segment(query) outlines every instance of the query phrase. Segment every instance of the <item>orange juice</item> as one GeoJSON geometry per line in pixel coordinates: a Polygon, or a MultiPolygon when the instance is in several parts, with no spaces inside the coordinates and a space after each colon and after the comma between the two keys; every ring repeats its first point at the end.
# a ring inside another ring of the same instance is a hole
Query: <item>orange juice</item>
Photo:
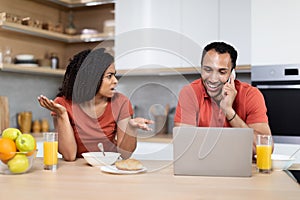
{"type": "Polygon", "coordinates": [[[45,141],[43,146],[44,148],[44,165],[57,165],[58,157],[58,143],[57,141],[53,141],[49,142],[45,141]]]}
{"type": "Polygon", "coordinates": [[[271,155],[272,153],[272,146],[270,145],[257,145],[256,147],[257,161],[256,159],[258,169],[263,171],[264,170],[270,170],[272,167],[271,155]]]}

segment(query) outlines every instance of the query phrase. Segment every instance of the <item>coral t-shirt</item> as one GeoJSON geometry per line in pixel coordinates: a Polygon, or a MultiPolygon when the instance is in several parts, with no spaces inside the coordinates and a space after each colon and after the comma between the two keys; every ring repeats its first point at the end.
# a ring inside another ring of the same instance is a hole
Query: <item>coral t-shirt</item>
{"type": "MultiPolygon", "coordinates": [[[[180,93],[175,115],[174,122],[179,123],[187,124],[195,126],[204,127],[231,127],[230,123],[226,119],[225,115],[215,101],[209,97],[202,82],[202,79],[198,79],[187,85],[183,88],[180,93]]],[[[237,91],[237,95],[235,99],[233,104],[233,108],[236,112],[239,117],[247,124],[258,123],[268,123],[267,110],[265,103],[264,98],[261,92],[256,88],[247,83],[240,82],[239,80],[235,80],[235,87],[237,91]]]]}
{"type": "Polygon", "coordinates": [[[63,97],[57,97],[54,101],[59,104],[65,107],[67,111],[71,125],[73,129],[77,145],[77,153],[76,157],[82,157],[80,153],[88,152],[92,152],[99,151],[97,144],[102,141],[105,151],[110,152],[117,152],[116,140],[117,122],[121,120],[133,116],[133,111],[132,106],[128,98],[120,93],[116,93],[109,101],[103,114],[99,118],[94,118],[86,114],[84,110],[77,104],[73,104],[71,100],[67,100],[63,97]]]}

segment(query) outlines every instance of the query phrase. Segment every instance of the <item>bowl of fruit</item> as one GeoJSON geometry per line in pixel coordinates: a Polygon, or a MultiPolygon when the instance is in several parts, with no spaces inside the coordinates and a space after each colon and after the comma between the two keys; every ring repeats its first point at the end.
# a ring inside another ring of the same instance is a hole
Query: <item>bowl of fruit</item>
{"type": "Polygon", "coordinates": [[[37,151],[36,146],[36,141],[34,137],[30,134],[26,133],[23,134],[19,129],[13,128],[6,128],[2,133],[0,139],[0,173],[5,174],[21,174],[29,172],[33,165],[34,159],[35,161],[37,151]]]}

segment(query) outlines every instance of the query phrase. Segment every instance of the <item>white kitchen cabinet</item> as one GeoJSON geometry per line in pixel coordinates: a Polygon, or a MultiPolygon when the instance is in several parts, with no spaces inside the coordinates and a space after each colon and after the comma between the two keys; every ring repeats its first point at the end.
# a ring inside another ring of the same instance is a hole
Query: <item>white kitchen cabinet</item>
{"type": "Polygon", "coordinates": [[[118,0],[115,5],[116,34],[115,35],[115,53],[116,69],[130,69],[153,68],[161,68],[179,66],[180,64],[180,60],[178,56],[180,49],[180,24],[181,26],[180,4],[181,0],[118,0]]]}
{"type": "MultiPolygon", "coordinates": [[[[251,62],[251,0],[191,0],[189,1],[182,1],[182,31],[183,35],[188,37],[198,45],[199,50],[195,49],[195,52],[191,51],[191,45],[183,44],[184,50],[184,56],[186,53],[192,53],[191,57],[199,59],[196,63],[196,59],[192,59],[195,67],[199,64],[201,59],[201,52],[205,45],[215,40],[227,42],[234,46],[238,52],[238,56],[237,65],[249,65],[251,62]]],[[[186,63],[184,66],[188,66],[186,63]]]]}
{"type": "Polygon", "coordinates": [[[219,9],[218,11],[219,0],[192,0],[186,1],[182,0],[181,3],[181,23],[182,45],[182,55],[185,59],[182,63],[183,68],[184,67],[199,66],[201,58],[202,51],[205,45],[211,41],[219,39],[219,22],[219,9]]]}
{"type": "MultiPolygon", "coordinates": [[[[193,59],[194,66],[196,66],[200,63],[202,50],[206,44],[216,40],[220,41],[224,41],[234,46],[237,50],[239,55],[238,56],[237,65],[249,65],[251,61],[251,47],[250,49],[251,41],[251,0],[242,0],[244,1],[236,0],[192,0],[188,1],[182,1],[182,32],[184,36],[188,37],[197,44],[199,49],[195,49],[195,52],[191,51],[191,44],[183,44],[184,50],[184,56],[187,53],[192,53],[192,58],[198,57],[199,60],[193,59]]],[[[184,66],[188,66],[188,64],[184,64],[184,66]]]]}
{"type": "Polygon", "coordinates": [[[286,64],[300,63],[299,49],[300,39],[300,1],[298,0],[278,0],[274,1],[270,0],[252,0],[252,46],[252,65],[286,64]]]}
{"type": "Polygon", "coordinates": [[[238,53],[237,65],[247,65],[251,64],[251,0],[219,0],[220,5],[219,20],[219,34],[218,38],[233,45],[237,49],[238,53]]]}
{"type": "Polygon", "coordinates": [[[250,18],[251,0],[245,0],[240,2],[239,0],[191,0],[187,1],[181,0],[120,0],[116,2],[116,30],[115,43],[116,69],[133,69],[138,70],[146,68],[149,69],[161,68],[184,69],[189,69],[193,68],[195,73],[197,73],[196,69],[200,63],[202,50],[204,46],[212,41],[219,40],[223,40],[232,44],[237,48],[240,56],[238,60],[239,65],[250,65],[250,25],[251,27],[250,18]]]}
{"type": "Polygon", "coordinates": [[[203,44],[206,42],[217,38],[218,24],[218,0],[192,0],[188,1],[178,0],[165,0],[161,1],[155,0],[121,0],[116,2],[116,32],[115,41],[116,63],[117,69],[156,68],[173,68],[198,66],[203,44]],[[207,18],[208,15],[213,17],[207,18]]]}

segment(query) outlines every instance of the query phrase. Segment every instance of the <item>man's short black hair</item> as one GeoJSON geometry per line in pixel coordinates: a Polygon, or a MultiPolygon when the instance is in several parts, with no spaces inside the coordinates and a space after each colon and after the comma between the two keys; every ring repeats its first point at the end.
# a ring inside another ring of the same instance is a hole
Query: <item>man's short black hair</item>
{"type": "Polygon", "coordinates": [[[204,48],[204,49],[202,53],[201,66],[203,63],[203,59],[207,52],[213,49],[214,50],[219,53],[221,54],[225,53],[229,53],[231,60],[232,65],[232,69],[234,69],[236,66],[236,62],[238,54],[234,47],[224,42],[213,42],[209,44],[204,48]]]}

